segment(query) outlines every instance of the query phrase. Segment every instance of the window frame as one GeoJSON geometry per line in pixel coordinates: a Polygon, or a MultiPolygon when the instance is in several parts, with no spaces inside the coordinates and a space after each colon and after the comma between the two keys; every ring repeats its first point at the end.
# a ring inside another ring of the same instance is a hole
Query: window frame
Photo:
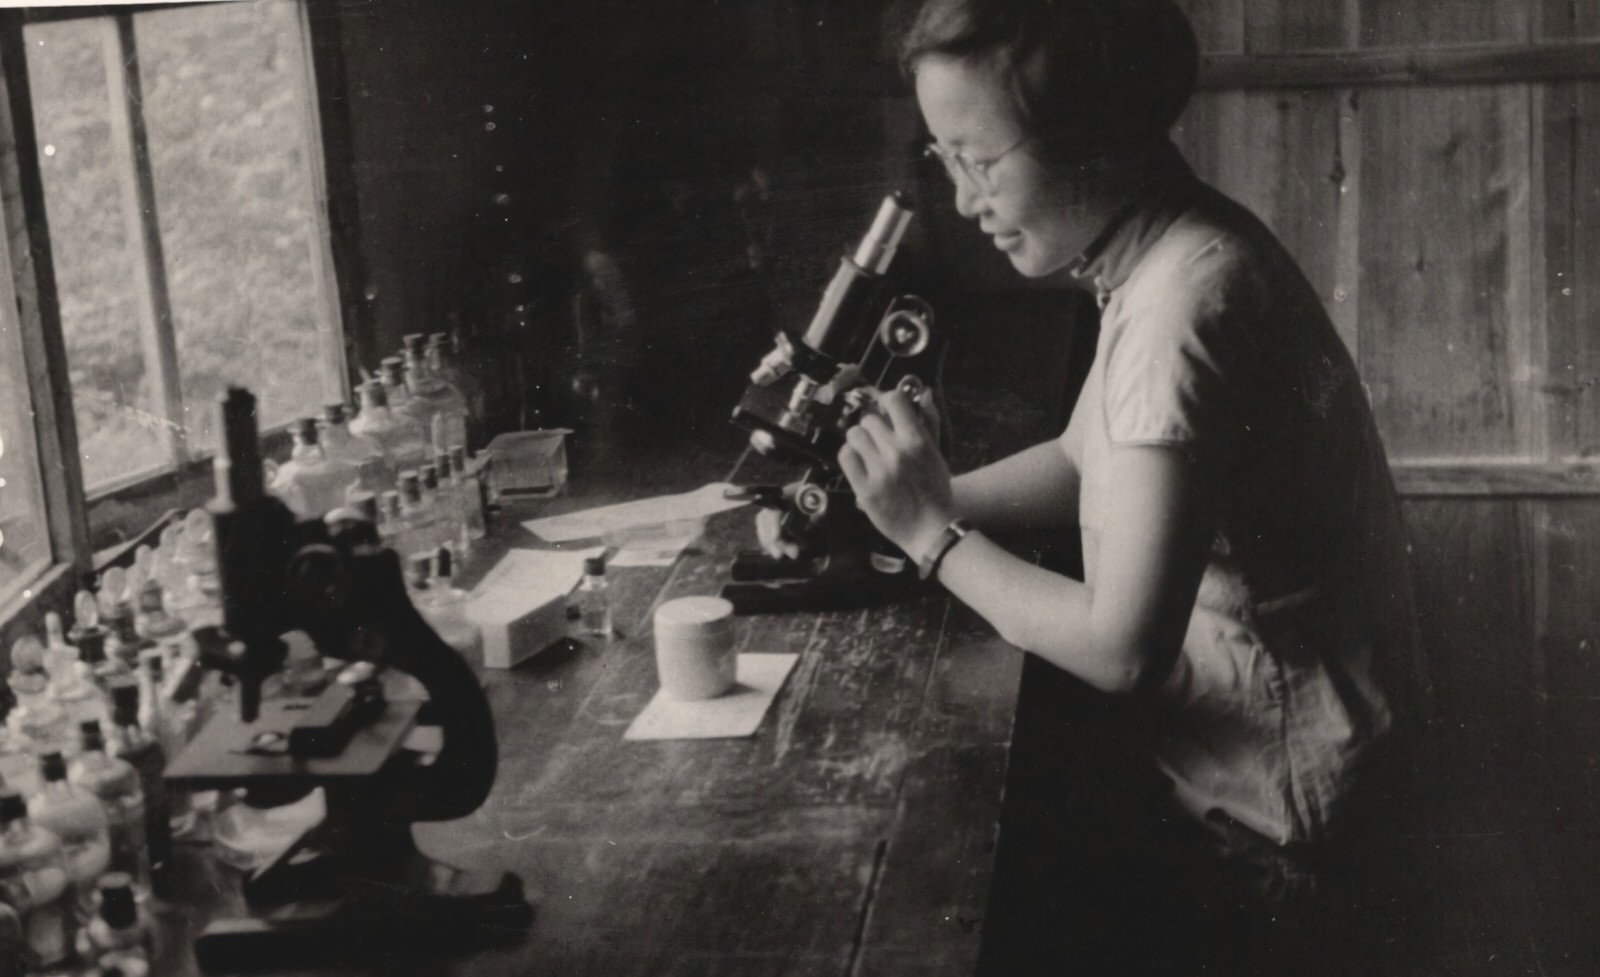
{"type": "MultiPolygon", "coordinates": [[[[138,217],[138,235],[130,222],[130,247],[140,247],[147,280],[140,285],[146,368],[165,372],[153,385],[162,409],[182,413],[174,333],[143,122],[136,107],[140,92],[132,16],[139,13],[214,5],[209,3],[164,3],[0,10],[0,225],[6,234],[0,252],[15,292],[44,494],[50,558],[48,566],[0,606],[0,660],[21,629],[38,630],[45,610],[64,611],[78,582],[100,565],[93,547],[130,539],[169,508],[198,505],[209,497],[212,450],[189,451],[179,438],[165,446],[164,466],[99,486],[91,498],[85,488],[45,203],[43,175],[34,121],[24,31],[29,24],[101,18],[127,71],[109,72],[114,147],[132,172],[120,172],[125,221],[138,217]]],[[[311,269],[327,325],[319,336],[324,367],[337,377],[344,397],[350,393],[349,351],[371,345],[372,315],[365,289],[337,0],[296,0],[304,60],[304,148],[318,248],[311,269]]],[[[269,445],[283,438],[284,423],[266,432],[269,445]]]]}

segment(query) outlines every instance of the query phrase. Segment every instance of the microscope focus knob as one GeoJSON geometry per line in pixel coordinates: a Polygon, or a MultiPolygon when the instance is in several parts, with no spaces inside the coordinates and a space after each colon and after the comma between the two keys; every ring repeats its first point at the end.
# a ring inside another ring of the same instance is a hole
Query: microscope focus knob
{"type": "Polygon", "coordinates": [[[287,569],[287,590],[289,599],[318,618],[331,615],[342,609],[350,599],[352,582],[343,557],[337,549],[325,544],[312,544],[303,547],[293,555],[287,569]]]}
{"type": "Polygon", "coordinates": [[[818,518],[827,511],[829,503],[828,495],[826,490],[817,485],[808,483],[799,486],[795,493],[794,500],[795,508],[803,514],[813,519],[818,518]]]}

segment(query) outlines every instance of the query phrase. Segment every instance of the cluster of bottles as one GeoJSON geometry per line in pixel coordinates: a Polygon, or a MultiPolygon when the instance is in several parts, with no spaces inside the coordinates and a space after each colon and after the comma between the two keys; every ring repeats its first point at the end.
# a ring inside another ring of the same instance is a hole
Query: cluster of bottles
{"type": "Polygon", "coordinates": [[[338,509],[351,508],[375,523],[385,543],[406,559],[447,547],[459,556],[486,535],[483,489],[476,465],[470,465],[467,448],[474,398],[471,379],[451,365],[447,333],[407,335],[403,355],[384,359],[378,376],[361,384],[359,412],[349,419],[345,404],[327,405],[321,418],[303,418],[294,425],[292,456],[271,475],[271,489],[302,518],[324,517],[338,509]]]}
{"type": "Polygon", "coordinates": [[[130,975],[148,972],[154,931],[149,918],[149,896],[164,876],[174,840],[195,830],[194,799],[164,782],[166,758],[183,748],[221,698],[220,690],[207,688],[185,620],[167,606],[181,602],[196,621],[218,616],[209,541],[209,521],[202,514],[169,528],[158,547],[140,547],[130,569],[114,568],[102,575],[99,593],[78,592],[70,630],[55,613],[47,614],[45,638],[25,634],[12,645],[9,684],[15,702],[0,729],[0,958],[9,932],[15,944],[9,951],[28,971],[77,964],[130,975]]]}

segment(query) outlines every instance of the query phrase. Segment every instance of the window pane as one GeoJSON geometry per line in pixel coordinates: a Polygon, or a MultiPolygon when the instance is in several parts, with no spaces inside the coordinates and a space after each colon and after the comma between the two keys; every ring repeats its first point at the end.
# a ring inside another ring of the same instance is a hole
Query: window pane
{"type": "Polygon", "coordinates": [[[111,141],[109,100],[101,25],[90,19],[26,26],[25,35],[35,120],[72,393],[87,489],[159,467],[164,460],[156,432],[162,421],[153,400],[142,355],[132,256],[128,253],[111,141]]]}
{"type": "Polygon", "coordinates": [[[51,561],[31,407],[18,327],[12,310],[16,308],[9,285],[0,286],[4,299],[0,313],[0,601],[6,600],[51,561]]]}
{"type": "Polygon", "coordinates": [[[329,364],[320,336],[330,325],[317,268],[325,249],[315,218],[308,151],[309,74],[295,0],[273,0],[141,13],[135,16],[147,125],[176,332],[178,356],[191,450],[212,448],[212,404],[228,383],[247,383],[260,400],[263,427],[285,422],[341,397],[337,367],[329,364]]]}

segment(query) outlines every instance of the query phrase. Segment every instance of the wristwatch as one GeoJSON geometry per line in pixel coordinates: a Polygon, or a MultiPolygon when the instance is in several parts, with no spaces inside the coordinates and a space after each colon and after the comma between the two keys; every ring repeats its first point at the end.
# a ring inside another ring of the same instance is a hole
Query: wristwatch
{"type": "Polygon", "coordinates": [[[964,518],[954,518],[946,525],[936,539],[917,560],[917,566],[919,579],[926,580],[933,579],[949,551],[972,530],[972,525],[964,518]]]}

